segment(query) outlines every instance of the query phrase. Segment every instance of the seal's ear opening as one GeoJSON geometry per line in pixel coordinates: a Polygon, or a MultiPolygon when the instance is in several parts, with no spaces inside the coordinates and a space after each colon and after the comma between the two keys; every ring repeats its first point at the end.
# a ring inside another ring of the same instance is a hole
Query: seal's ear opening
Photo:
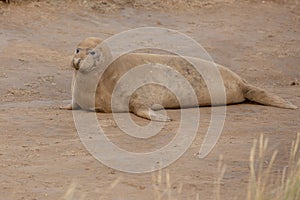
{"type": "Polygon", "coordinates": [[[95,49],[90,49],[87,51],[88,55],[94,56],[98,55],[96,56],[100,55],[100,54],[99,50],[95,49]]]}
{"type": "Polygon", "coordinates": [[[88,53],[91,55],[95,55],[97,53],[93,50],[88,53]]]}

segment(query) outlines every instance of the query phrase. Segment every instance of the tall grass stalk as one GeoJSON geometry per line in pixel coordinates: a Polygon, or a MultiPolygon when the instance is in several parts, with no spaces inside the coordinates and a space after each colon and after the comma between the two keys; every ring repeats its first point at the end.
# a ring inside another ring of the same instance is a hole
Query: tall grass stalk
{"type": "Polygon", "coordinates": [[[270,160],[266,165],[266,152],[268,144],[268,139],[265,139],[263,135],[260,136],[259,141],[254,140],[253,146],[250,153],[250,173],[247,196],[247,200],[300,200],[300,165],[299,150],[300,134],[298,133],[296,140],[292,142],[288,166],[284,167],[279,181],[274,181],[277,177],[271,176],[271,171],[278,152],[274,151],[270,160]],[[256,162],[256,151],[258,145],[258,157],[256,162]]]}

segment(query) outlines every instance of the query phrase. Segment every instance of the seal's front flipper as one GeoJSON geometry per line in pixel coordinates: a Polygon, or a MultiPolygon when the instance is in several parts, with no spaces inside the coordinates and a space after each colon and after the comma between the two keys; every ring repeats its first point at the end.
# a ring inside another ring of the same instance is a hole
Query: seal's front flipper
{"type": "Polygon", "coordinates": [[[155,121],[166,122],[171,121],[171,117],[170,119],[168,116],[160,114],[159,112],[153,110],[149,107],[141,105],[136,105],[132,106],[131,104],[131,112],[132,112],[138,116],[143,118],[155,121]]]}
{"type": "Polygon", "coordinates": [[[164,122],[172,121],[171,118],[168,117],[168,116],[160,114],[159,112],[155,111],[153,111],[150,107],[148,110],[149,115],[151,120],[155,121],[159,121],[164,122]]]}
{"type": "Polygon", "coordinates": [[[76,110],[80,109],[80,106],[77,104],[72,102],[72,103],[69,104],[65,106],[60,106],[59,109],[64,110],[76,110]]]}
{"type": "Polygon", "coordinates": [[[69,104],[65,106],[60,106],[59,109],[64,110],[72,110],[72,104],[69,104]]]}
{"type": "Polygon", "coordinates": [[[248,85],[246,86],[247,90],[245,94],[245,98],[255,102],[257,102],[261,104],[272,106],[283,108],[291,109],[295,109],[298,107],[291,103],[272,93],[266,91],[260,88],[254,86],[248,85]]]}

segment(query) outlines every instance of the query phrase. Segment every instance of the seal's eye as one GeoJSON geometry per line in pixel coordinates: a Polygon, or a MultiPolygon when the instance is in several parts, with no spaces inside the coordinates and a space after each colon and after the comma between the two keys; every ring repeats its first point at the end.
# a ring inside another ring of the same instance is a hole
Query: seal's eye
{"type": "Polygon", "coordinates": [[[75,53],[78,54],[80,50],[78,48],[77,50],[76,48],[75,53]]]}
{"type": "Polygon", "coordinates": [[[95,51],[90,51],[89,54],[94,55],[95,55],[95,51]]]}

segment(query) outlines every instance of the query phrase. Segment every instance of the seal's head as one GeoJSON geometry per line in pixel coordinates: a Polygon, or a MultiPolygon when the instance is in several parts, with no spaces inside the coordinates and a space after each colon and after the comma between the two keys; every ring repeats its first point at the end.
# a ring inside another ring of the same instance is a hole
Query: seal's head
{"type": "Polygon", "coordinates": [[[79,43],[74,53],[74,55],[71,62],[71,66],[76,70],[78,70],[80,69],[80,65],[83,60],[90,54],[94,54],[94,53],[93,49],[99,44],[103,41],[99,38],[93,37],[88,37],[79,43]]]}
{"type": "Polygon", "coordinates": [[[77,65],[77,68],[73,67],[76,69],[80,72],[84,74],[94,71],[96,69],[97,72],[102,73],[110,64],[113,60],[113,56],[108,45],[105,40],[98,45],[93,49],[87,50],[86,54],[84,56],[77,65]]]}

